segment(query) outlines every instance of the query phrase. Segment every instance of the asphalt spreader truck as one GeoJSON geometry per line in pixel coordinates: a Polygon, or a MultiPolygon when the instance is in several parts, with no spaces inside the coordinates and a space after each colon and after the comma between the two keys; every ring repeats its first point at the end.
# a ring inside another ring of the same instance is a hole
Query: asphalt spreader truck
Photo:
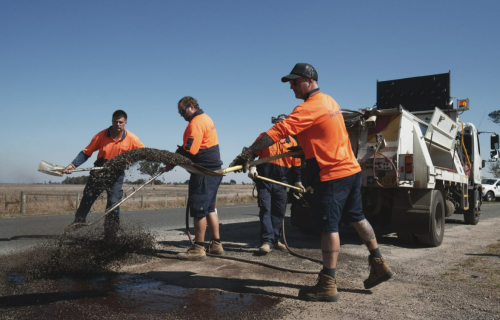
{"type": "MultiPolygon", "coordinates": [[[[377,82],[377,102],[373,108],[359,111],[343,110],[344,119],[350,138],[351,145],[362,170],[362,202],[365,216],[374,224],[391,224],[401,241],[435,247],[443,242],[445,218],[461,214],[466,224],[476,225],[480,218],[482,200],[481,193],[481,171],[486,164],[481,157],[478,131],[475,124],[459,121],[459,115],[469,109],[469,99],[455,99],[450,94],[450,73],[377,82]]],[[[304,228],[310,225],[310,198],[305,198],[292,204],[291,213],[292,225],[304,228]]],[[[498,135],[492,134],[491,141],[492,154],[498,154],[498,135]]]]}

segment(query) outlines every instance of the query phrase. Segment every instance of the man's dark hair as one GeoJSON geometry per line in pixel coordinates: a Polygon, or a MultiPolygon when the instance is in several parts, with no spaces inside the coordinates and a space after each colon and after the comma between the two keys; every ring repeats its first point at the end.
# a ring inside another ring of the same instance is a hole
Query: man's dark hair
{"type": "Polygon", "coordinates": [[[181,104],[186,107],[192,104],[196,111],[197,110],[199,109],[199,105],[196,99],[190,96],[184,96],[178,103],[178,105],[182,105],[181,104]]]}
{"type": "Polygon", "coordinates": [[[125,111],[121,110],[117,110],[113,113],[112,118],[113,119],[117,119],[122,117],[126,119],[124,120],[127,120],[127,113],[125,111]]]}

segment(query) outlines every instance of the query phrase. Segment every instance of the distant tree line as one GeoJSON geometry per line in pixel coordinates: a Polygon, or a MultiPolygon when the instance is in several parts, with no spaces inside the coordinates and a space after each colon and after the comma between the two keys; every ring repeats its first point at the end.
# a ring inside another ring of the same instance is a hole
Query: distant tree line
{"type": "Polygon", "coordinates": [[[61,183],[62,184],[86,184],[89,178],[88,174],[87,176],[70,177],[66,177],[61,183]]]}

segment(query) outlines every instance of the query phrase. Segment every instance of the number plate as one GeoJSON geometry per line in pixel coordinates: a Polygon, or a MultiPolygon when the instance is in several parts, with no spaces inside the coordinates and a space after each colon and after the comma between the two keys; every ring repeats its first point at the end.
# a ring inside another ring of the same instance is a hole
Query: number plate
{"type": "Polygon", "coordinates": [[[384,186],[393,186],[395,182],[395,177],[393,176],[384,176],[386,177],[379,178],[379,182],[384,186]]]}

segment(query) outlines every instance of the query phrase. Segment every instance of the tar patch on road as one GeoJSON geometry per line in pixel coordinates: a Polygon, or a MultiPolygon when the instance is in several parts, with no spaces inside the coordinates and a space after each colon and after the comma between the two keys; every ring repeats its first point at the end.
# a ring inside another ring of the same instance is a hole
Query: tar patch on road
{"type": "Polygon", "coordinates": [[[246,319],[275,317],[282,312],[276,307],[282,299],[263,295],[225,292],[217,289],[186,288],[149,278],[144,275],[129,274],[114,272],[124,265],[144,262],[156,255],[156,243],[152,234],[142,228],[124,226],[118,233],[116,238],[104,240],[101,229],[90,227],[80,229],[64,239],[51,239],[27,251],[2,257],[0,264],[0,313],[2,319],[126,319],[246,319]]]}

